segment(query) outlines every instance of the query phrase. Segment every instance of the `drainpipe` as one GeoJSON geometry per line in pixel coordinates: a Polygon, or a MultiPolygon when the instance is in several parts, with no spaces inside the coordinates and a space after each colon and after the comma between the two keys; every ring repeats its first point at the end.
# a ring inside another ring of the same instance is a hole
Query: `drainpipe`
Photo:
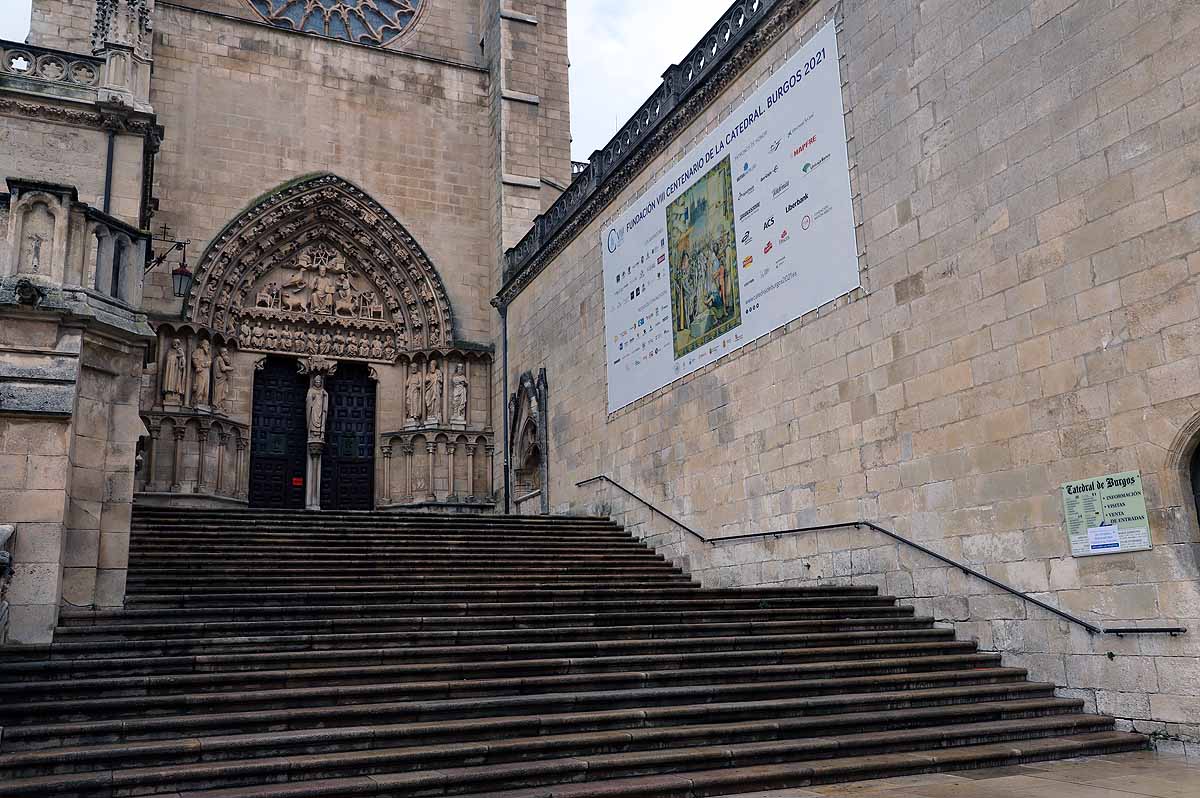
{"type": "Polygon", "coordinates": [[[508,349],[507,316],[507,304],[498,304],[497,308],[500,314],[503,349],[502,356],[502,387],[504,398],[502,404],[503,420],[502,433],[504,437],[503,446],[504,494],[505,514],[511,514],[511,487],[509,413],[508,349]]]}
{"type": "Polygon", "coordinates": [[[102,209],[105,214],[110,214],[114,155],[116,131],[114,127],[109,127],[107,135],[107,149],[102,209]]]}

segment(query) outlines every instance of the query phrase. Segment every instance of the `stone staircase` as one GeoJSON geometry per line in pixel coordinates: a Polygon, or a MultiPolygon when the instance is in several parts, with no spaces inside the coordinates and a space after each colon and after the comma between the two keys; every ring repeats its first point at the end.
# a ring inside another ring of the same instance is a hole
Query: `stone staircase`
{"type": "Polygon", "coordinates": [[[1028,682],[1025,673],[869,588],[705,590],[609,521],[598,519],[221,511],[140,510],[135,516],[126,610],[64,613],[52,647],[0,650],[0,796],[173,796],[177,798],[396,796],[490,796],[494,798],[706,796],[1141,749],[1145,737],[1114,731],[1112,718],[1083,714],[1081,701],[1056,698],[1052,685],[1028,682]]]}

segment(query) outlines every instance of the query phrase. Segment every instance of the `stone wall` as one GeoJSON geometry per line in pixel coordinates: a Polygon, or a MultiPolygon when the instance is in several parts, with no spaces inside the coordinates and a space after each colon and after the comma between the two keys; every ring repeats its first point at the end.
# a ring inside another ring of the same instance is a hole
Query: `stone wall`
{"type": "MultiPolygon", "coordinates": [[[[607,414],[600,230],[788,57],[834,3],[817,2],[733,83],[583,231],[509,308],[510,376],[545,366],[553,391],[548,409],[551,501],[560,512],[620,506],[577,482],[605,472],[696,528],[716,536],[867,518],[1092,621],[1200,627],[1199,532],[1187,478],[1200,402],[1198,273],[1200,265],[1200,4],[1176,0],[1154,3],[1023,0],[917,2],[846,0],[839,36],[864,287],[611,416],[607,414]],[[1141,470],[1151,511],[1154,551],[1086,559],[1071,558],[1063,525],[1059,484],[1122,470],[1141,470]]],[[[1200,703],[1194,679],[1200,636],[1093,637],[1064,629],[1022,603],[995,596],[870,535],[841,533],[752,546],[675,552],[709,585],[802,584],[818,579],[878,583],[1033,670],[1141,728],[1195,736],[1200,703]]]]}

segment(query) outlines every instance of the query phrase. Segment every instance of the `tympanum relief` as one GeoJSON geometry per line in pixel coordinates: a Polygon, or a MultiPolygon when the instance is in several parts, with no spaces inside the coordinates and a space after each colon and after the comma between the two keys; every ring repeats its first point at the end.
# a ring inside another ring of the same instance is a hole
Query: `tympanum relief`
{"type": "Polygon", "coordinates": [[[290,354],[331,356],[339,359],[392,362],[408,343],[407,327],[403,319],[392,315],[399,307],[387,308],[376,287],[331,244],[322,242],[305,248],[293,261],[269,271],[251,287],[246,282],[237,292],[238,339],[241,348],[252,351],[290,354]]]}

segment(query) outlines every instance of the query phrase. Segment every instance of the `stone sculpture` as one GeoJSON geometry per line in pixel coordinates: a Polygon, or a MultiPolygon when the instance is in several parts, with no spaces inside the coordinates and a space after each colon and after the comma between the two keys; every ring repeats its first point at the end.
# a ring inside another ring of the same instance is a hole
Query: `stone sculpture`
{"type": "Polygon", "coordinates": [[[211,371],[212,367],[212,354],[208,340],[201,340],[191,359],[192,371],[192,391],[193,407],[205,406],[209,405],[211,371]]]}
{"type": "Polygon", "coordinates": [[[213,406],[219,412],[226,412],[227,408],[230,374],[235,370],[230,353],[226,347],[221,347],[214,362],[213,393],[213,406]]]}
{"type": "Polygon", "coordinates": [[[416,426],[423,415],[423,381],[420,367],[414,363],[410,368],[406,396],[407,424],[416,426]]]}
{"type": "Polygon", "coordinates": [[[178,405],[182,403],[185,390],[187,361],[181,339],[176,338],[172,341],[170,351],[167,356],[164,366],[162,389],[165,403],[178,405]]]}
{"type": "Polygon", "coordinates": [[[451,382],[451,394],[450,398],[451,408],[451,423],[465,424],[468,406],[468,381],[463,364],[459,363],[455,365],[455,370],[451,382]]]}
{"type": "Polygon", "coordinates": [[[310,386],[306,398],[306,422],[308,443],[307,450],[306,489],[306,509],[313,510],[320,510],[321,483],[321,462],[324,445],[326,424],[328,413],[329,396],[324,387],[324,375],[316,374],[311,377],[310,386]]]}
{"type": "Polygon", "coordinates": [[[441,423],[441,407],[443,392],[443,376],[437,360],[430,360],[425,380],[425,415],[427,424],[434,425],[441,423]]]}

